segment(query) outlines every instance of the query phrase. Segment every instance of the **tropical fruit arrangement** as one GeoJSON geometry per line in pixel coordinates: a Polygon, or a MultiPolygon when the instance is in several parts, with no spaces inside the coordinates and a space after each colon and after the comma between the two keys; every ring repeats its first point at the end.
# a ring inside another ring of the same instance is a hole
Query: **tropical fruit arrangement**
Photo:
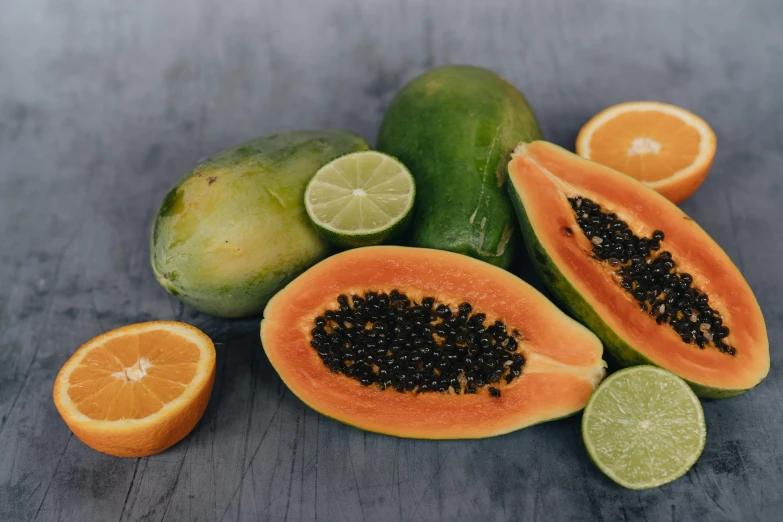
{"type": "MultiPolygon", "coordinates": [[[[263,316],[260,327],[261,346],[284,383],[306,404],[327,416],[362,429],[395,436],[429,439],[468,439],[494,436],[580,412],[586,450],[599,469],[620,485],[635,489],[659,486],[680,477],[698,460],[707,438],[699,397],[721,398],[739,395],[760,383],[769,371],[769,347],[764,319],[749,285],[722,249],[675,204],[690,196],[704,180],[715,153],[716,137],[704,120],[682,108],[655,102],[627,102],[598,113],[579,133],[575,154],[543,140],[537,121],[523,94],[496,73],[478,67],[450,66],[433,69],[410,81],[392,101],[382,123],[375,151],[360,137],[341,130],[291,132],[255,139],[199,163],[167,193],[153,221],[150,244],[152,271],[163,289],[200,311],[223,317],[263,316]],[[529,256],[547,290],[546,296],[509,271],[514,256],[529,256]]],[[[63,367],[55,382],[54,402],[67,424],[81,440],[99,451],[120,456],[147,456],[164,450],[188,434],[204,412],[214,380],[215,349],[208,337],[191,326],[170,322],[151,322],[119,328],[87,342],[63,367]]]]}

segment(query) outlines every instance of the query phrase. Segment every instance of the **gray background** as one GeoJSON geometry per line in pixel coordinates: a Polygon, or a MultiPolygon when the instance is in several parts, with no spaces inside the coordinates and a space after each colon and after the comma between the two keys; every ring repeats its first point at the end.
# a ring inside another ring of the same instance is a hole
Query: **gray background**
{"type": "Polygon", "coordinates": [[[0,9],[0,520],[232,520],[237,519],[406,520],[467,519],[498,520],[757,520],[778,518],[783,508],[783,390],[779,347],[783,318],[780,267],[783,252],[781,170],[783,163],[783,4],[776,1],[565,1],[383,0],[232,1],[202,0],[111,2],[102,0],[1,0],[0,9]],[[256,321],[216,321],[186,309],[157,286],[148,265],[147,231],[155,208],[178,176],[206,155],[258,135],[299,128],[344,127],[373,140],[385,107],[402,83],[430,67],[447,63],[472,63],[497,70],[525,91],[549,139],[571,148],[579,126],[604,106],[631,99],[658,99],[686,106],[705,117],[718,132],[719,150],[710,177],[684,208],[722,245],[748,278],[765,312],[772,350],[772,372],[764,383],[741,398],[704,403],[709,436],[703,456],[683,479],[655,490],[633,493],[614,485],[590,464],[581,441],[577,416],[490,440],[437,442],[402,440],[358,431],[317,415],[287,392],[259,348],[256,321]],[[207,413],[190,437],[163,454],[143,459],[114,459],[90,450],[70,433],[52,405],[51,390],[56,371],[79,345],[95,335],[123,324],[152,319],[179,319],[203,327],[219,341],[217,381],[207,413]]]}

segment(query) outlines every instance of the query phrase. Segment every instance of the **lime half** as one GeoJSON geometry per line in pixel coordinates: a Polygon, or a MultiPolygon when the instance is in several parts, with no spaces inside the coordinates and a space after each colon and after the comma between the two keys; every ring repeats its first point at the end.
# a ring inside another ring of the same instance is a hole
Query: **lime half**
{"type": "Polygon", "coordinates": [[[308,184],[305,193],[305,205],[308,216],[320,232],[332,243],[339,247],[348,248],[379,244],[401,234],[410,222],[415,194],[414,179],[405,166],[395,158],[375,151],[360,151],[339,157],[319,169],[308,184]]]}
{"type": "Polygon", "coordinates": [[[706,428],[702,407],[696,395],[682,379],[663,369],[651,366],[637,366],[614,373],[605,380],[592,395],[584,411],[582,423],[582,434],[590,457],[605,474],[620,485],[632,489],[643,489],[660,486],[678,478],[687,472],[701,455],[706,439],[706,428]]]}

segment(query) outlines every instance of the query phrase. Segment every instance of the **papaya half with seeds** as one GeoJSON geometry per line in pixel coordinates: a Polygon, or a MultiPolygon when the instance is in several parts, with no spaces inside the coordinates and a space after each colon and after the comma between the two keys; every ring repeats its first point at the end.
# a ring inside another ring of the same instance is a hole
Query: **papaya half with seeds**
{"type": "Polygon", "coordinates": [[[518,214],[526,247],[541,278],[561,306],[600,337],[611,360],[622,366],[654,364],[683,377],[700,397],[715,398],[735,396],[757,385],[768,374],[770,363],[768,336],[762,313],[751,288],[726,254],[697,223],[671,202],[639,182],[616,171],[584,159],[550,143],[539,141],[517,146],[508,165],[509,189],[518,214]]]}
{"type": "Polygon", "coordinates": [[[401,437],[436,439],[480,438],[503,434],[537,423],[567,416],[581,410],[605,373],[601,343],[595,335],[562,312],[534,288],[507,271],[469,257],[445,251],[396,246],[374,246],[355,249],[330,257],[304,272],[268,302],[261,325],[261,341],[268,358],[288,388],[306,404],[325,415],[358,428],[401,437]]]}
{"type": "Polygon", "coordinates": [[[416,180],[417,194],[415,213],[409,233],[411,246],[441,249],[465,254],[504,268],[509,267],[519,239],[514,212],[504,187],[506,166],[510,152],[518,141],[540,139],[541,133],[534,113],[519,90],[492,71],[473,66],[446,66],[433,69],[413,79],[395,96],[384,117],[377,140],[377,149],[399,158],[408,168],[416,180]]]}
{"type": "Polygon", "coordinates": [[[327,255],[329,251],[328,243],[314,230],[306,215],[303,198],[306,185],[319,168],[338,156],[369,148],[365,141],[354,134],[338,130],[288,132],[259,138],[224,151],[204,161],[183,177],[164,199],[154,219],[150,241],[150,260],[155,277],[165,290],[202,312],[223,317],[240,317],[260,315],[269,298],[297,275],[327,255]]]}

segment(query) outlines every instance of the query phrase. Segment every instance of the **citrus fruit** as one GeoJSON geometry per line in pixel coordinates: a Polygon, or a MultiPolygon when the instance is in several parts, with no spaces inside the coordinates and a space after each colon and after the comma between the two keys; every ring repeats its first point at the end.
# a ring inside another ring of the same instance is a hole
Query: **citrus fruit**
{"type": "Polygon", "coordinates": [[[312,222],[330,243],[342,248],[348,248],[373,245],[392,239],[402,233],[410,222],[415,194],[415,185],[413,177],[404,165],[395,158],[377,151],[359,151],[342,156],[321,167],[309,182],[305,192],[305,208],[312,222]]]}
{"type": "Polygon", "coordinates": [[[582,422],[582,434],[590,457],[606,475],[620,485],[632,489],[644,489],[659,486],[677,479],[689,470],[702,453],[706,438],[704,414],[698,398],[684,381],[668,371],[652,366],[637,366],[613,373],[593,393],[584,411],[582,422]]]}
{"type": "Polygon", "coordinates": [[[93,449],[116,456],[141,457],[161,452],[186,436],[193,428],[204,413],[213,385],[215,373],[215,348],[210,338],[196,328],[182,323],[161,321],[142,323],[121,327],[94,338],[77,350],[61,369],[55,381],[53,396],[56,407],[66,423],[78,438],[93,449]]]}
{"type": "Polygon", "coordinates": [[[665,103],[646,101],[636,101],[623,103],[607,108],[588,121],[579,132],[576,143],[576,154],[618,170],[640,181],[677,204],[692,195],[705,179],[714,157],[716,149],[716,137],[709,125],[700,117],[682,108],[665,103]]]}

